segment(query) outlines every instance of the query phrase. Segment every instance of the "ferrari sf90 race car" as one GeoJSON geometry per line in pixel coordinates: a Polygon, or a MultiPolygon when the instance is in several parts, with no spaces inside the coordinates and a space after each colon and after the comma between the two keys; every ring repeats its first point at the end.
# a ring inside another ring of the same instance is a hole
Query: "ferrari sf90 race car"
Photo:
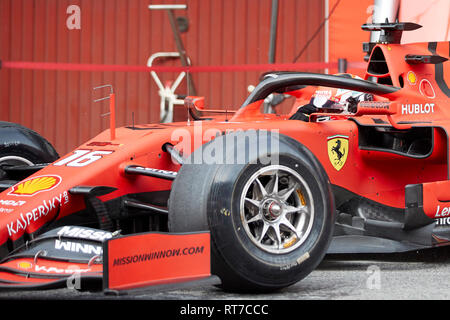
{"type": "MultiPolygon", "coordinates": [[[[244,291],[266,291],[279,289],[296,283],[315,269],[327,253],[350,253],[400,252],[450,244],[449,132],[450,128],[448,70],[449,42],[400,45],[397,36],[393,41],[373,44],[364,79],[350,76],[292,72],[276,72],[267,74],[235,112],[211,111],[204,107],[204,98],[188,97],[185,102],[191,116],[187,122],[143,124],[117,128],[113,138],[110,128],[61,158],[42,137],[18,125],[0,123],[2,191],[0,197],[0,279],[2,287],[41,287],[63,281],[72,273],[66,269],[68,261],[86,276],[98,277],[104,270],[102,262],[102,242],[117,238],[150,233],[173,235],[206,232],[210,233],[211,273],[218,276],[225,290],[244,291]],[[296,101],[289,114],[265,114],[261,112],[264,99],[272,94],[292,95],[296,101]],[[308,103],[316,108],[304,118],[297,115],[308,103]],[[364,94],[365,99],[339,99],[340,95],[353,96],[354,92],[364,94]]],[[[388,36],[405,29],[406,23],[374,25],[388,36]]],[[[112,265],[123,265],[141,260],[140,255],[115,259],[112,265]]],[[[187,249],[180,252],[194,254],[199,250],[187,249]]],[[[179,264],[178,270],[191,267],[179,264]]]]}

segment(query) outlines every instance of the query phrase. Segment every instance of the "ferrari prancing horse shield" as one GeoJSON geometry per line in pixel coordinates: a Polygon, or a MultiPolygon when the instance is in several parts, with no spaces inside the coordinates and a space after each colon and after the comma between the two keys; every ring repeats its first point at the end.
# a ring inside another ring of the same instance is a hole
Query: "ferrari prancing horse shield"
{"type": "Polygon", "coordinates": [[[342,169],[347,159],[348,153],[349,142],[348,141],[348,136],[338,135],[328,137],[327,142],[328,153],[329,159],[334,168],[338,171],[342,169]]]}

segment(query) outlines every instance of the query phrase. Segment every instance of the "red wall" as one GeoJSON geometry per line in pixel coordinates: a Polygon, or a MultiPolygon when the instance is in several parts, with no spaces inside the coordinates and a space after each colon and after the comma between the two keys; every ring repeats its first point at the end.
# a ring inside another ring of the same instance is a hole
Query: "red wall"
{"type": "MultiPolygon", "coordinates": [[[[176,51],[166,12],[162,11],[149,11],[148,4],[175,3],[187,3],[188,11],[178,11],[176,15],[185,15],[189,18],[190,30],[182,36],[184,43],[193,65],[218,65],[267,63],[269,43],[271,0],[76,0],[0,0],[0,59],[12,61],[31,61],[112,64],[144,65],[151,54],[160,51],[176,51]],[[66,13],[67,7],[74,4],[81,7],[81,30],[69,30],[66,26],[66,21],[70,15],[66,13]]],[[[156,86],[147,73],[43,71],[2,70],[0,72],[0,120],[20,123],[37,131],[45,137],[63,154],[108,127],[108,118],[99,116],[107,111],[107,102],[93,103],[94,99],[104,96],[107,91],[94,92],[93,87],[104,84],[113,84],[117,97],[117,125],[131,124],[133,112],[137,123],[157,122],[159,118],[159,98],[156,86]]],[[[290,63],[323,21],[324,2],[315,0],[280,0],[276,63],[290,63]]],[[[257,82],[259,72],[195,74],[193,78],[199,95],[206,96],[207,105],[216,108],[222,106],[237,108],[247,95],[247,86],[257,82]]],[[[323,61],[324,33],[320,32],[298,62],[323,61]]],[[[177,110],[177,118],[184,117],[184,110],[177,110]]]]}
{"type": "MultiPolygon", "coordinates": [[[[357,1],[351,0],[329,0],[329,6],[330,12],[337,5],[329,21],[329,57],[330,61],[335,61],[344,56],[349,61],[363,63],[365,54],[361,43],[370,41],[370,33],[361,29],[362,24],[371,22],[374,6],[374,0],[361,0],[357,1]]],[[[364,77],[365,73],[365,69],[349,69],[348,72],[364,77]]],[[[332,74],[339,70],[330,70],[332,74]]]]}

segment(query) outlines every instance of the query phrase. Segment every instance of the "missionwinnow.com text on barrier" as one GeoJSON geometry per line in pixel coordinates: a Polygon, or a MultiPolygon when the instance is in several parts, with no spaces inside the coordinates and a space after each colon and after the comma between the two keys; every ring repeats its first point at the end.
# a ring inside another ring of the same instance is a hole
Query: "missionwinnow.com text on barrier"
{"type": "Polygon", "coordinates": [[[126,265],[132,263],[139,263],[157,259],[167,258],[179,256],[184,255],[189,255],[202,254],[204,251],[204,247],[202,246],[200,247],[190,247],[174,249],[170,249],[153,252],[148,253],[138,254],[118,258],[114,259],[113,266],[126,265]]]}

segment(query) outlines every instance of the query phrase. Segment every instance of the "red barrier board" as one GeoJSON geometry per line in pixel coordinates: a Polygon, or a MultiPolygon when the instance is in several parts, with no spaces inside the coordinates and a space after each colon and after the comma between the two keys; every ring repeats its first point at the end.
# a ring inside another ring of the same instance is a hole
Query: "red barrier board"
{"type": "Polygon", "coordinates": [[[210,232],[192,233],[159,233],[151,232],[142,234],[130,235],[107,240],[104,244],[104,263],[103,284],[105,290],[129,290],[148,286],[196,280],[211,276],[210,269],[210,232]]]}

